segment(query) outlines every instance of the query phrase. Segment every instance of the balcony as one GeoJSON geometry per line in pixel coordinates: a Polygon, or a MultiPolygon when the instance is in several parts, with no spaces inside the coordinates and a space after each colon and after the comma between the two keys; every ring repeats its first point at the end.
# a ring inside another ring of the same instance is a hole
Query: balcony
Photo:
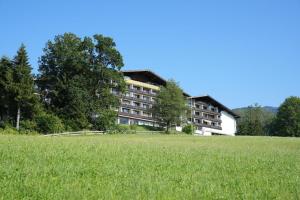
{"type": "Polygon", "coordinates": [[[126,104],[121,103],[121,107],[133,109],[147,111],[149,111],[150,108],[145,108],[142,106],[138,106],[126,104]]]}
{"type": "Polygon", "coordinates": [[[215,126],[201,123],[195,122],[193,122],[194,124],[198,126],[210,128],[215,129],[222,130],[222,127],[220,126],[215,126]]]}
{"type": "Polygon", "coordinates": [[[193,114],[193,118],[201,119],[210,120],[216,122],[220,122],[221,124],[222,120],[221,119],[215,118],[206,117],[198,115],[193,114]]]}
{"type": "Polygon", "coordinates": [[[144,94],[152,96],[156,96],[157,95],[155,92],[155,94],[149,91],[147,91],[139,89],[130,88],[129,90],[128,88],[128,91],[140,94],[144,94]]]}
{"type": "Polygon", "coordinates": [[[122,98],[126,100],[132,100],[140,102],[144,102],[149,104],[153,104],[154,102],[150,100],[147,100],[142,98],[138,98],[127,96],[123,96],[122,98]]]}
{"type": "Polygon", "coordinates": [[[149,116],[145,116],[141,115],[133,114],[119,111],[118,115],[129,117],[143,119],[149,120],[153,121],[153,118],[149,116]]]}

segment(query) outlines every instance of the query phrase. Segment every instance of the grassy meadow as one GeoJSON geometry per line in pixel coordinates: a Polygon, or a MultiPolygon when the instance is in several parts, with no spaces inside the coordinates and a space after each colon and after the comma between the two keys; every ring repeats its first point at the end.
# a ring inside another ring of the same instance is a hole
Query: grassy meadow
{"type": "Polygon", "coordinates": [[[247,137],[200,137],[184,135],[119,135],[56,137],[5,135],[0,135],[0,199],[155,199],[300,199],[300,139],[294,138],[247,137]]]}

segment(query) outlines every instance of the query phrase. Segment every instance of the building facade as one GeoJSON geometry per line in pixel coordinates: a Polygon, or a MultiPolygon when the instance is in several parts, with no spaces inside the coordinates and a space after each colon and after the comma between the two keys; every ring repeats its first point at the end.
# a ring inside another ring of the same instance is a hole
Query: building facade
{"type": "MultiPolygon", "coordinates": [[[[121,102],[118,113],[118,124],[132,124],[153,126],[157,126],[157,124],[149,110],[152,106],[159,91],[161,86],[166,86],[166,80],[149,70],[134,70],[130,71],[123,71],[123,72],[127,86],[127,92],[122,95],[121,102]]],[[[235,135],[236,129],[236,119],[238,116],[232,111],[208,95],[204,96],[192,97],[185,93],[184,94],[191,109],[190,117],[188,119],[188,123],[192,123],[196,128],[195,133],[201,135],[211,135],[215,134],[228,135],[235,135]]],[[[178,130],[181,130],[181,127],[177,127],[178,130]]]]}
{"type": "Polygon", "coordinates": [[[188,119],[188,122],[193,124],[196,128],[195,133],[201,135],[215,135],[213,134],[220,135],[235,135],[236,131],[236,119],[240,117],[231,110],[220,103],[208,95],[203,96],[190,97],[188,102],[191,109],[191,115],[188,119]]]}

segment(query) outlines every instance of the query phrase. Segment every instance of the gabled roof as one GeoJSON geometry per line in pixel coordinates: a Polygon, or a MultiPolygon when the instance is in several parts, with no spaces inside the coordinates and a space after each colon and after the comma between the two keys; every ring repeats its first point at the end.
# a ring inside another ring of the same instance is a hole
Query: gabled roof
{"type": "MultiPolygon", "coordinates": [[[[121,71],[125,77],[126,76],[141,75],[142,75],[147,77],[158,84],[158,85],[162,85],[165,86],[167,82],[168,81],[152,71],[148,69],[144,69],[142,70],[125,70],[121,71]]],[[[190,95],[184,92],[183,91],[183,95],[187,97],[190,97],[190,95]]]]}
{"type": "Polygon", "coordinates": [[[217,105],[221,110],[224,110],[236,118],[240,118],[240,116],[227,107],[216,100],[215,99],[208,95],[204,95],[202,96],[197,96],[191,97],[189,98],[201,101],[206,102],[217,105]]]}

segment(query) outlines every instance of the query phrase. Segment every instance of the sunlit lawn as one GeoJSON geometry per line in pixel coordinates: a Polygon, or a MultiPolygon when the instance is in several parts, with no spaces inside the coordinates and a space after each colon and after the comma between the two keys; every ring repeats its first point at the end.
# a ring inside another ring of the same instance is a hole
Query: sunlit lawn
{"type": "Polygon", "coordinates": [[[29,136],[0,135],[0,199],[221,199],[300,199],[300,139],[292,138],[248,137],[201,137],[181,135],[117,135],[61,137],[29,136]]]}

